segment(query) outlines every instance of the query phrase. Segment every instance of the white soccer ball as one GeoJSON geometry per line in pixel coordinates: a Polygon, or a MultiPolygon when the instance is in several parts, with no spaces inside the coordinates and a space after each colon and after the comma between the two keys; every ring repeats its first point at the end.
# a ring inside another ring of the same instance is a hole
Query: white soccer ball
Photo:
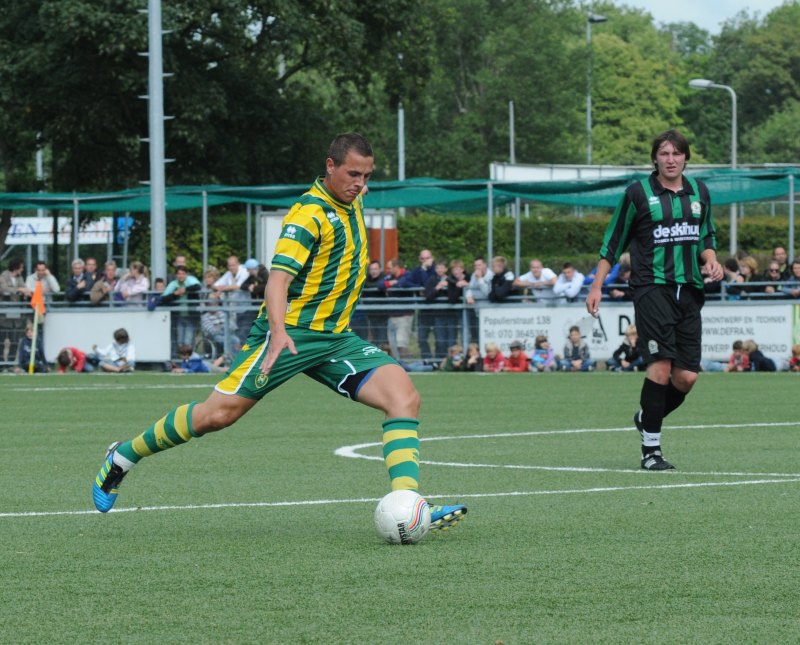
{"type": "Polygon", "coordinates": [[[374,515],[374,522],[378,535],[389,543],[398,544],[413,544],[418,542],[429,532],[431,519],[430,508],[425,499],[415,491],[407,490],[398,490],[390,493],[381,499],[376,508],[374,515]]]}

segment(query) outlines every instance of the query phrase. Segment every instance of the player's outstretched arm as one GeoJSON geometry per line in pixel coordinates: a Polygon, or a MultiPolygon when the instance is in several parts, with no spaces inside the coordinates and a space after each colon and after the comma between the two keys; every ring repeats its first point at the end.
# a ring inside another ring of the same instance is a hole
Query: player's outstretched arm
{"type": "Polygon", "coordinates": [[[261,366],[260,372],[267,375],[283,350],[287,349],[293,354],[298,354],[293,341],[287,333],[285,327],[285,320],[287,305],[287,296],[288,288],[294,277],[284,271],[276,270],[271,273],[266,289],[266,304],[270,333],[266,356],[261,366]]]}

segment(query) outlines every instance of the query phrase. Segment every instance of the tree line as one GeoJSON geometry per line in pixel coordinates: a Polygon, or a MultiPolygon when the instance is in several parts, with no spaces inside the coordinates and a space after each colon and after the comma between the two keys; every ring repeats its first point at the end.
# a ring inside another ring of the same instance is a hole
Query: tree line
{"type": "MultiPolygon", "coordinates": [[[[397,177],[397,107],[401,101],[406,115],[406,177],[485,178],[490,162],[509,159],[508,101],[515,101],[516,159],[524,163],[582,163],[585,159],[585,105],[590,51],[586,41],[587,5],[573,0],[298,0],[173,0],[163,3],[163,37],[165,111],[176,118],[166,122],[167,184],[223,183],[245,185],[309,181],[322,167],[322,155],[334,133],[354,128],[370,137],[376,152],[376,180],[397,177]]],[[[730,163],[730,100],[726,92],[691,90],[689,78],[708,78],[736,89],[739,101],[739,163],[795,162],[800,146],[800,3],[792,0],[764,15],[739,13],[714,37],[689,21],[658,25],[643,11],[596,1],[591,10],[609,19],[592,27],[593,162],[607,164],[645,163],[652,135],[668,127],[682,128],[693,143],[695,161],[730,163]]],[[[99,191],[133,187],[148,178],[147,129],[147,63],[146,0],[9,0],[0,14],[0,165],[4,191],[99,191]],[[33,158],[38,145],[45,150],[46,181],[37,183],[33,158]]]]}

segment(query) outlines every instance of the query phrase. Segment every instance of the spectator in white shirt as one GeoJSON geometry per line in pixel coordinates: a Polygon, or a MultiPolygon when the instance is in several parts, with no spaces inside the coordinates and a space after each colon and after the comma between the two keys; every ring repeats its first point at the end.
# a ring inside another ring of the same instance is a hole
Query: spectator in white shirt
{"type": "Polygon", "coordinates": [[[483,257],[479,257],[474,260],[473,267],[473,272],[468,285],[464,292],[467,304],[473,304],[479,300],[488,300],[493,274],[488,268],[486,262],[483,257]]]}
{"type": "Polygon", "coordinates": [[[249,292],[244,291],[240,288],[249,276],[248,270],[239,261],[238,256],[229,256],[227,263],[228,270],[214,283],[213,289],[218,292],[228,292],[228,296],[233,300],[249,302],[250,298],[249,292]]]}
{"type": "Polygon", "coordinates": [[[565,262],[555,284],[553,290],[556,297],[564,297],[569,302],[573,301],[579,294],[583,286],[584,279],[584,275],[575,269],[574,265],[569,262],[565,262]]]}
{"type": "Polygon", "coordinates": [[[50,272],[45,262],[40,260],[35,265],[35,271],[27,277],[25,285],[28,290],[32,293],[35,291],[37,282],[42,282],[42,294],[56,293],[60,291],[60,286],[56,278],[50,272]]]}
{"type": "Polygon", "coordinates": [[[514,281],[514,286],[519,289],[525,289],[529,290],[530,295],[534,296],[535,300],[552,300],[555,296],[553,288],[557,281],[557,276],[552,270],[543,266],[541,260],[537,259],[532,259],[529,266],[530,270],[518,278],[514,281]]]}

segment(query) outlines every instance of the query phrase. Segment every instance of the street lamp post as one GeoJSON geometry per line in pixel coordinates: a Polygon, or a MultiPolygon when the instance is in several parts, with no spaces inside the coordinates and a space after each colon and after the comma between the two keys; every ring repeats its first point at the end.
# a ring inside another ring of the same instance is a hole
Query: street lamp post
{"type": "MultiPolygon", "coordinates": [[[[732,115],[731,118],[731,169],[737,169],[737,97],[735,92],[732,87],[726,85],[718,84],[706,79],[693,79],[688,82],[691,88],[700,90],[715,89],[725,90],[730,94],[732,115]]],[[[737,208],[735,203],[730,206],[730,252],[731,256],[735,256],[737,249],[737,208]]]]}
{"type": "Polygon", "coordinates": [[[587,34],[588,60],[587,90],[586,107],[586,131],[587,139],[586,150],[587,164],[592,165],[592,75],[593,61],[592,38],[592,25],[608,21],[607,17],[596,14],[589,14],[587,18],[587,34]]]}

